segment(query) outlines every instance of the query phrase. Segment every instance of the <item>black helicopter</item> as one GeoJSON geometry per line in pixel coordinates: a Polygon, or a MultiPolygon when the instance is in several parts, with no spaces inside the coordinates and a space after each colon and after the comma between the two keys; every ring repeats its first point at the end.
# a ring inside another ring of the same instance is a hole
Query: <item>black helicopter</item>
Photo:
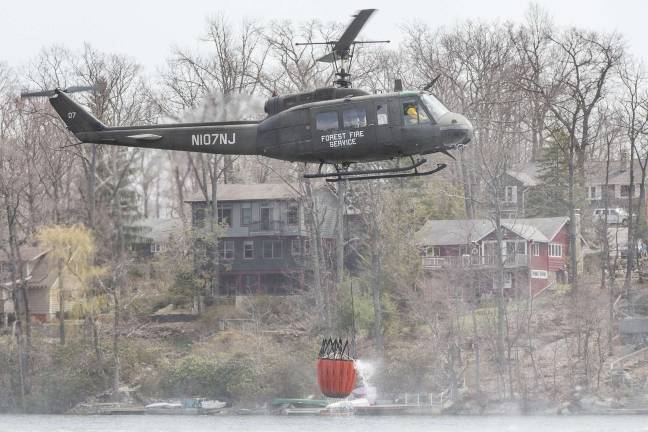
{"type": "Polygon", "coordinates": [[[356,44],[389,42],[387,41],[355,41],[356,36],[376,9],[364,9],[359,12],[337,41],[320,42],[332,48],[317,61],[333,63],[335,70],[335,87],[320,88],[310,92],[271,97],[265,104],[266,118],[260,121],[240,121],[172,124],[128,127],[107,127],[65,94],[89,89],[82,87],[23,93],[22,97],[49,96],[49,101],[71,132],[83,143],[90,143],[220,154],[257,155],[294,162],[320,163],[318,172],[304,175],[308,178],[327,177],[327,181],[352,180],[430,175],[446,167],[442,162],[431,170],[418,171],[427,160],[419,156],[439,152],[449,155],[448,151],[468,143],[472,137],[472,125],[463,115],[451,112],[433,95],[426,91],[404,91],[397,87],[393,93],[372,94],[360,89],[352,88],[349,71],[356,44]],[[411,162],[410,166],[365,170],[349,170],[351,163],[378,161],[409,156],[411,162]],[[324,164],[334,165],[335,172],[322,172],[324,164]]]}

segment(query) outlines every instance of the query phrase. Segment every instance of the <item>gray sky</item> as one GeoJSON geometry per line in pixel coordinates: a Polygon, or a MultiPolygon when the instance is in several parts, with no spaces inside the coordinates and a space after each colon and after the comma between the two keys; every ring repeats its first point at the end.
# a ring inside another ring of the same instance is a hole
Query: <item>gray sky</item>
{"type": "MultiPolygon", "coordinates": [[[[315,2],[290,0],[247,1],[241,0],[101,0],[0,0],[0,58],[13,66],[20,66],[36,55],[41,47],[59,43],[73,49],[80,49],[85,41],[101,51],[124,53],[131,56],[144,65],[148,72],[154,73],[156,67],[162,65],[172,46],[193,47],[205,28],[206,18],[223,10],[233,23],[247,17],[266,20],[288,18],[295,20],[306,20],[314,17],[326,21],[349,22],[351,14],[358,9],[371,7],[380,9],[360,35],[366,38],[399,40],[399,24],[418,17],[432,26],[451,26],[458,20],[469,18],[521,21],[529,3],[515,0],[430,0],[409,1],[395,0],[349,1],[332,0],[315,2]]],[[[630,50],[638,57],[648,60],[648,34],[645,21],[648,10],[648,2],[637,0],[541,0],[536,2],[545,7],[559,24],[606,30],[617,30],[623,34],[630,50]]]]}

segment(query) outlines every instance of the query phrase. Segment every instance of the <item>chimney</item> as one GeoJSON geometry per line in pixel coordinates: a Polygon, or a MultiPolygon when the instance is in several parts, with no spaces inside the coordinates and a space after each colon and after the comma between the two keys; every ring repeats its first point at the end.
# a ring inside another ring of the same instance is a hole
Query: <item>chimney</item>
{"type": "Polygon", "coordinates": [[[619,154],[620,156],[620,163],[619,165],[620,171],[625,172],[629,167],[629,155],[627,150],[625,149],[621,149],[619,154]]]}

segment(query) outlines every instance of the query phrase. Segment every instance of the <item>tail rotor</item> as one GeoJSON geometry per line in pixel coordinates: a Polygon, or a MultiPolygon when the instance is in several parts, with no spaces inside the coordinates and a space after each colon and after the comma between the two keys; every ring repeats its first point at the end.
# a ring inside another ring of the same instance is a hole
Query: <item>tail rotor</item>
{"type": "Polygon", "coordinates": [[[85,85],[70,86],[64,89],[60,89],[58,88],[49,90],[27,91],[21,92],[20,97],[22,98],[45,97],[51,97],[55,96],[58,92],[69,93],[85,92],[90,91],[88,92],[102,91],[106,86],[102,83],[97,83],[93,85],[85,85]]]}

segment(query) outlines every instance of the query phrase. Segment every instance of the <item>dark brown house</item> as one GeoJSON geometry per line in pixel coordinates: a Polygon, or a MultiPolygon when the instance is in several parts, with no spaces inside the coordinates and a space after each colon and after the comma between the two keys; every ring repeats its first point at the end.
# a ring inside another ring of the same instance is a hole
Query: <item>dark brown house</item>
{"type": "MultiPolygon", "coordinates": [[[[218,220],[226,229],[218,238],[218,252],[220,264],[220,282],[218,295],[225,296],[260,294],[284,295],[299,292],[311,278],[311,236],[303,202],[300,196],[298,186],[281,183],[271,184],[219,184],[217,190],[218,220]]],[[[335,238],[336,213],[335,198],[327,186],[314,189],[314,199],[319,209],[319,225],[325,251],[333,251],[335,238]]],[[[196,230],[206,229],[208,213],[207,202],[200,194],[186,201],[191,205],[192,227],[196,230]]]]}

